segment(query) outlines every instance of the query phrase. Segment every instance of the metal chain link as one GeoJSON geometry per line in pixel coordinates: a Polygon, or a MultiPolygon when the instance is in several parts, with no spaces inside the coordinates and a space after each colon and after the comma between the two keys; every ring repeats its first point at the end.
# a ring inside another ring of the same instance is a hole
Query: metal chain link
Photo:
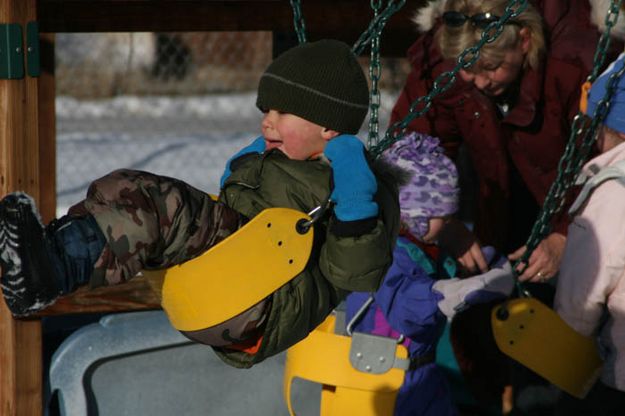
{"type": "Polygon", "coordinates": [[[601,36],[598,42],[597,48],[594,56],[593,63],[599,63],[599,65],[594,65],[592,72],[588,79],[591,82],[595,80],[598,76],[598,72],[601,68],[606,56],[611,40],[610,31],[617,22],[619,14],[620,6],[622,2],[621,0],[612,0],[607,14],[605,20],[606,29],[601,36]]]}
{"type": "MultiPolygon", "coordinates": [[[[370,112],[368,125],[369,129],[367,145],[368,147],[378,142],[379,124],[379,119],[378,114],[381,100],[381,96],[378,85],[381,74],[380,51],[380,41],[381,31],[371,39],[371,46],[369,70],[369,74],[371,82],[370,99],[370,112]]],[[[373,11],[374,21],[378,17],[380,9],[382,5],[382,0],[371,0],[371,7],[373,11]]]]}
{"type": "Polygon", "coordinates": [[[527,8],[527,0],[510,0],[499,20],[491,23],[485,28],[480,39],[475,45],[464,50],[457,59],[457,64],[452,70],[442,73],[434,80],[432,90],[426,95],[418,98],[411,103],[408,113],[404,118],[390,126],[382,140],[374,146],[370,147],[370,151],[374,157],[378,157],[382,152],[396,141],[405,131],[407,127],[414,119],[423,115],[430,109],[433,99],[450,88],[455,82],[457,73],[462,69],[470,68],[479,58],[481,48],[487,43],[492,43],[501,34],[506,23],[520,14],[527,8]]]}
{"type": "MultiPolygon", "coordinates": [[[[366,46],[371,42],[374,37],[379,37],[389,18],[404,6],[406,0],[402,0],[395,2],[394,0],[390,0],[385,8],[385,9],[372,19],[368,27],[361,35],[352,48],[352,50],[357,56],[362,54],[366,46]]],[[[373,0],[372,1],[372,8],[373,6],[373,0]]]]}
{"type": "Polygon", "coordinates": [[[294,26],[297,36],[298,40],[300,44],[307,42],[306,33],[306,28],[304,18],[301,9],[301,4],[300,0],[290,0],[291,5],[293,10],[294,19],[294,26]]]}
{"type": "MultiPolygon", "coordinates": [[[[594,117],[591,119],[580,112],[574,117],[569,138],[563,154],[559,162],[557,176],[550,188],[534,226],[526,243],[527,250],[516,264],[526,265],[530,256],[537,246],[551,231],[551,222],[554,216],[558,214],[565,204],[568,191],[576,180],[583,165],[588,158],[591,149],[596,137],[598,128],[602,123],[609,110],[609,104],[615,88],[617,79],[622,76],[625,69],[625,64],[623,68],[609,77],[606,87],[606,92],[603,97],[598,103],[594,117]]],[[[594,57],[592,74],[587,78],[591,82],[595,80],[605,60],[610,42],[610,32],[618,18],[619,10],[622,0],[612,0],[606,20],[606,29],[599,39],[597,48],[594,57]]]]}

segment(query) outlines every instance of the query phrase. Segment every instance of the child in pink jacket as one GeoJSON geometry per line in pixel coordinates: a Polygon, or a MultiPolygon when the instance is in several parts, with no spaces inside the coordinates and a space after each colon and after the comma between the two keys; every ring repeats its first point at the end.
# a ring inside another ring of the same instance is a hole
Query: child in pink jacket
{"type": "Polygon", "coordinates": [[[570,210],[573,220],[569,228],[568,236],[557,284],[555,309],[570,326],[583,335],[597,337],[604,364],[600,379],[583,401],[564,394],[558,405],[557,415],[625,415],[625,75],[625,52],[594,82],[589,94],[587,115],[594,117],[600,101],[605,95],[607,83],[611,75],[621,76],[615,79],[615,87],[608,111],[598,134],[597,143],[600,155],[591,160],[584,166],[580,179],[585,181],[584,187],[570,210]]]}

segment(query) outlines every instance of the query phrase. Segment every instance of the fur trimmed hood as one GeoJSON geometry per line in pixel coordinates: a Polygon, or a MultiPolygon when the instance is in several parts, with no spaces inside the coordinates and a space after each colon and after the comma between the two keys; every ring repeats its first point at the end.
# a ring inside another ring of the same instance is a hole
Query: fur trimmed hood
{"type": "Polygon", "coordinates": [[[428,2],[426,6],[418,9],[414,16],[412,20],[417,26],[419,32],[426,32],[433,28],[436,21],[443,14],[447,0],[433,0],[428,2]]]}
{"type": "MultiPolygon", "coordinates": [[[[426,32],[432,29],[437,19],[443,14],[447,0],[432,0],[427,3],[427,5],[417,10],[412,20],[416,25],[419,32],[426,32]]],[[[592,9],[591,16],[591,22],[601,31],[605,30],[605,20],[611,1],[612,0],[589,0],[592,9]]],[[[611,33],[614,38],[625,41],[625,3],[620,7],[622,8],[618,18],[617,23],[613,28],[611,33]]]]}
{"type": "MultiPolygon", "coordinates": [[[[591,10],[591,22],[598,27],[600,31],[605,31],[605,19],[611,3],[611,0],[590,0],[591,10]]],[[[625,41],[625,3],[623,3],[618,18],[616,25],[611,29],[611,34],[614,38],[625,41]]]]}

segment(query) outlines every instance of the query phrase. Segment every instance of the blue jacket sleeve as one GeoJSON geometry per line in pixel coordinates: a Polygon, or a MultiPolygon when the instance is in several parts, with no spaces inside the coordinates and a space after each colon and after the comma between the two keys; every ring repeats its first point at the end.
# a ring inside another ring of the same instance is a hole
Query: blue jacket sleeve
{"type": "Polygon", "coordinates": [[[435,280],[410,256],[406,249],[398,245],[394,251],[394,260],[381,286],[374,296],[376,302],[381,309],[389,324],[395,329],[415,341],[437,335],[437,330],[445,318],[438,308],[439,295],[432,292],[431,288],[435,280]]]}

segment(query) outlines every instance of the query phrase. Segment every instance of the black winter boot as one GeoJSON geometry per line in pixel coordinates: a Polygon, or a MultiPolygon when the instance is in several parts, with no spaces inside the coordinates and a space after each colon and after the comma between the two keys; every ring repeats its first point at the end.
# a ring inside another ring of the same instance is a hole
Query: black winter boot
{"type": "Polygon", "coordinates": [[[24,316],[34,313],[52,304],[59,296],[73,292],[76,288],[87,283],[93,271],[93,266],[103,250],[106,241],[95,220],[91,215],[80,217],[65,216],[60,219],[52,221],[47,227],[43,227],[33,199],[23,193],[16,193],[6,196],[0,203],[0,264],[2,271],[0,282],[6,302],[13,315],[24,316]]]}
{"type": "Polygon", "coordinates": [[[45,232],[33,199],[24,193],[14,193],[6,196],[0,203],[0,265],[2,269],[0,283],[6,302],[13,315],[18,316],[24,316],[40,310],[53,303],[61,293],[54,277],[55,272],[45,240],[45,232]]]}

